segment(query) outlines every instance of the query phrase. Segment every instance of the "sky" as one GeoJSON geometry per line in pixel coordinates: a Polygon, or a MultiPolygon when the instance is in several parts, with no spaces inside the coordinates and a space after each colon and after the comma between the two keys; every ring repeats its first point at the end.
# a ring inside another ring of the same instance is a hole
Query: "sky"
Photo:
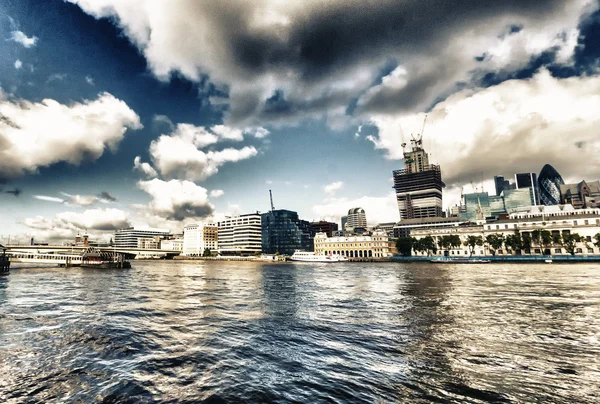
{"type": "Polygon", "coordinates": [[[30,240],[54,242],[69,239],[86,230],[95,239],[106,240],[119,228],[130,226],[165,228],[179,233],[186,223],[217,221],[227,215],[270,210],[269,189],[273,191],[275,208],[297,211],[302,219],[336,221],[352,207],[364,207],[369,224],[400,220],[391,181],[392,170],[403,168],[401,143],[420,132],[426,115],[423,145],[443,171],[445,207],[458,204],[460,193],[482,188],[493,193],[493,175],[513,176],[517,172],[538,172],[550,162],[568,182],[600,178],[600,6],[599,0],[416,1],[292,0],[213,1],[185,0],[4,0],[0,6],[0,243],[30,240]]]}

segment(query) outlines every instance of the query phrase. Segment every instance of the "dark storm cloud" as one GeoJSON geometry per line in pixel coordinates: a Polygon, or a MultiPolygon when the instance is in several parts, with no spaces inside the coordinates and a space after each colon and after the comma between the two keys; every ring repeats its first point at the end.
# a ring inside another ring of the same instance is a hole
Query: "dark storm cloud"
{"type": "MultiPolygon", "coordinates": [[[[357,115],[402,110],[416,111],[427,107],[442,94],[451,94],[457,81],[469,81],[469,73],[477,63],[488,64],[483,69],[501,69],[502,57],[496,58],[485,52],[503,38],[541,32],[553,37],[563,29],[575,27],[584,7],[582,2],[567,2],[556,0],[460,1],[364,1],[352,0],[321,2],[311,1],[276,3],[265,0],[229,2],[196,1],[180,2],[176,8],[164,2],[143,3],[134,13],[117,0],[77,1],[80,7],[97,18],[112,17],[147,58],[149,67],[158,77],[164,79],[180,74],[199,83],[206,78],[228,92],[222,96],[207,96],[211,104],[224,112],[227,123],[241,125],[292,121],[311,117],[311,111],[326,116],[332,111],[346,108],[370,89],[380,70],[392,58],[407,69],[410,83],[404,88],[383,89],[358,103],[357,115]],[[351,82],[361,69],[372,76],[351,82]]],[[[524,59],[530,56],[520,54],[515,56],[524,59]]],[[[512,54],[506,64],[514,63],[512,54]]],[[[512,64],[508,70],[521,68],[512,64]]]]}
{"type": "Polygon", "coordinates": [[[111,202],[116,202],[117,200],[117,198],[113,196],[109,193],[105,191],[102,191],[98,196],[100,199],[111,202]]]}

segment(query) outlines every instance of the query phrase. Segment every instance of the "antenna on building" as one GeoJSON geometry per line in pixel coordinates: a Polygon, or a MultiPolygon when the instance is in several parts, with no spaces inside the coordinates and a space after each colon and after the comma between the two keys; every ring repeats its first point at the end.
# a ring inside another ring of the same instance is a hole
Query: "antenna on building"
{"type": "Polygon", "coordinates": [[[484,179],[483,172],[481,172],[481,193],[485,192],[484,191],[484,179]]]}
{"type": "Polygon", "coordinates": [[[273,211],[275,210],[273,202],[272,192],[273,191],[269,190],[270,195],[270,199],[271,209],[273,211]]]}

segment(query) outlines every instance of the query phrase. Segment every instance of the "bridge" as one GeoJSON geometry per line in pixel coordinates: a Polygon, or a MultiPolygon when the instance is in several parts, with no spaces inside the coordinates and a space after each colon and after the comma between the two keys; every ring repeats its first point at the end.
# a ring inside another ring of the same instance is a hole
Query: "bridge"
{"type": "MultiPolygon", "coordinates": [[[[24,256],[33,255],[37,255],[44,256],[43,259],[55,262],[61,258],[52,258],[52,257],[73,255],[74,256],[81,256],[88,247],[80,246],[22,245],[6,245],[7,255],[15,256],[15,254],[24,256]]],[[[125,259],[153,258],[172,259],[173,257],[181,254],[181,251],[175,250],[150,249],[130,248],[106,247],[92,247],[101,253],[106,253],[121,254],[125,259]]],[[[31,259],[22,257],[18,259],[31,259]]],[[[20,262],[29,262],[27,261],[17,261],[20,262]]],[[[41,261],[34,261],[38,263],[41,261]]]]}

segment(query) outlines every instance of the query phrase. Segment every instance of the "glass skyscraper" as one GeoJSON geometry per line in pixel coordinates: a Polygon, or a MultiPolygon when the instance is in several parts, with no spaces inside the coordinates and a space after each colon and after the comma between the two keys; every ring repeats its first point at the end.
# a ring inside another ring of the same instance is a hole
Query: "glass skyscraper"
{"type": "Polygon", "coordinates": [[[297,213],[289,210],[273,210],[261,215],[262,237],[262,249],[264,253],[271,254],[278,253],[284,255],[292,255],[295,250],[313,251],[313,243],[314,233],[309,222],[304,220],[300,220],[297,213]]]}
{"type": "Polygon", "coordinates": [[[560,174],[550,165],[546,164],[542,169],[539,175],[538,180],[540,203],[547,206],[560,204],[561,198],[560,185],[564,185],[565,183],[560,174]]]}

